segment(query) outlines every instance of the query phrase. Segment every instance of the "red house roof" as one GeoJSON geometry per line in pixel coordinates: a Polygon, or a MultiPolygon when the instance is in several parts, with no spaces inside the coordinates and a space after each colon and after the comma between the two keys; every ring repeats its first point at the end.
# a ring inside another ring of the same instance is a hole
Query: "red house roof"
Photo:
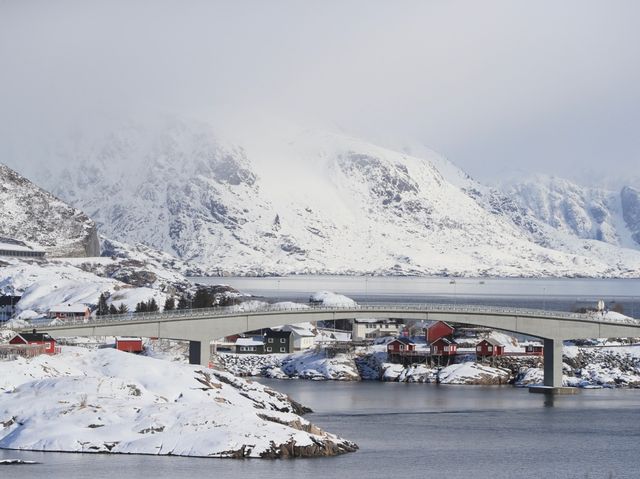
{"type": "Polygon", "coordinates": [[[455,329],[447,323],[443,321],[437,321],[429,326],[426,330],[425,336],[427,343],[432,343],[440,338],[450,336],[454,333],[455,329]]]}

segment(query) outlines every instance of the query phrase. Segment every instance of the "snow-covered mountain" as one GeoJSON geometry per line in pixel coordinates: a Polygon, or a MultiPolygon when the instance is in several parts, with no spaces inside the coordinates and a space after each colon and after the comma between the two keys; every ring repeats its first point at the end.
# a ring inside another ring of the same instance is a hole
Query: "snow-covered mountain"
{"type": "Polygon", "coordinates": [[[619,246],[640,249],[640,191],[628,185],[617,191],[597,186],[585,187],[561,178],[538,175],[523,181],[515,182],[505,185],[505,191],[516,200],[519,206],[531,212],[536,218],[558,230],[586,239],[593,239],[619,246]]]}
{"type": "Polygon", "coordinates": [[[39,168],[35,179],[95,219],[106,236],[130,243],[144,243],[216,272],[248,274],[285,273],[346,273],[541,276],[639,276],[640,252],[601,241],[580,238],[571,231],[553,227],[505,194],[477,183],[446,160],[429,151],[398,152],[344,135],[284,127],[277,134],[252,131],[230,134],[206,124],[172,119],[158,128],[127,124],[96,138],[78,136],[45,156],[47,163],[68,165],[61,171],[39,168]]]}
{"type": "Polygon", "coordinates": [[[45,248],[48,256],[99,256],[100,248],[95,223],[81,211],[66,204],[51,194],[38,187],[25,178],[3,164],[0,164],[0,237],[6,237],[35,243],[45,248]]]}

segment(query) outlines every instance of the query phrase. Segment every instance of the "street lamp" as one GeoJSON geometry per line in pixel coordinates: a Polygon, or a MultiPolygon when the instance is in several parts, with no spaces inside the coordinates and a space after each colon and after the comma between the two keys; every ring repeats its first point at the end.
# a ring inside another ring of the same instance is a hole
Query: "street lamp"
{"type": "Polygon", "coordinates": [[[453,285],[454,293],[454,305],[457,305],[457,282],[455,279],[451,279],[449,283],[453,285]]]}

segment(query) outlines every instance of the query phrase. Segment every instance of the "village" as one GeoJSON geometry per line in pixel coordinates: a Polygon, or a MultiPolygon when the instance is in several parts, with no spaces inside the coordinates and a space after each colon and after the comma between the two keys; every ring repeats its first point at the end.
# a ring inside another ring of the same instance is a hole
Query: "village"
{"type": "MultiPolygon", "coordinates": [[[[325,322],[296,324],[247,332],[218,339],[210,344],[210,366],[225,367],[230,363],[239,363],[233,356],[252,358],[243,363],[266,363],[257,356],[274,356],[278,363],[284,363],[302,355],[316,356],[332,362],[336,357],[353,359],[357,362],[370,355],[376,355],[381,363],[410,367],[417,364],[438,368],[466,362],[475,362],[495,366],[499,357],[537,357],[542,360],[543,346],[540,342],[526,338],[516,338],[484,328],[464,326],[456,327],[442,321],[425,322],[421,321],[405,322],[395,319],[355,319],[340,323],[340,328],[325,322]]],[[[18,356],[33,357],[42,354],[58,354],[63,345],[83,346],[93,348],[113,347],[117,350],[130,353],[154,355],[169,345],[175,349],[177,341],[136,337],[60,338],[56,340],[45,331],[47,324],[57,324],[69,320],[89,320],[95,313],[86,304],[58,304],[50,308],[45,318],[34,324],[32,332],[21,332],[6,338],[4,344],[0,344],[0,359],[9,360],[18,356]]],[[[297,377],[319,377],[295,371],[290,374],[297,377]]],[[[4,298],[4,303],[19,302],[19,297],[4,298]]],[[[251,367],[252,373],[235,370],[240,374],[256,374],[256,367],[251,367]]],[[[375,379],[370,375],[359,375],[366,379],[375,379]]],[[[324,379],[332,379],[330,375],[324,379]]]]}

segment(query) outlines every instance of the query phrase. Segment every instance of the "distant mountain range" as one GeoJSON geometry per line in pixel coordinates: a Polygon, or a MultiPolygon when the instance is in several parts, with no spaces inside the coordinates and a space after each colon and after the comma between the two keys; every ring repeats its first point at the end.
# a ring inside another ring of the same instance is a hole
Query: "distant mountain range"
{"type": "Polygon", "coordinates": [[[232,274],[336,273],[483,275],[516,276],[577,276],[640,277],[640,191],[627,186],[619,192],[583,187],[559,178],[537,178],[498,189],[481,185],[445,159],[427,150],[401,152],[383,148],[359,139],[331,133],[294,128],[259,139],[246,135],[226,135],[206,124],[173,119],[156,128],[128,124],[96,138],[68,141],[42,157],[44,164],[65,164],[63,169],[41,167],[34,169],[33,179],[95,220],[104,236],[128,243],[143,242],[213,272],[232,274]]]}

